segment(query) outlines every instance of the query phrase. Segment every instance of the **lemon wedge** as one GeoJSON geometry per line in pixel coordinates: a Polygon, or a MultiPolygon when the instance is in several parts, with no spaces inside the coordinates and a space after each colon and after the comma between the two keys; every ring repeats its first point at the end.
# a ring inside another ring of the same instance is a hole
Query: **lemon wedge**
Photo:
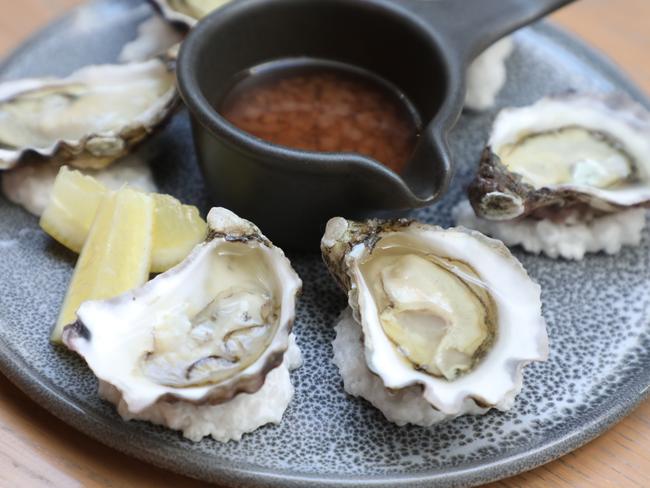
{"type": "Polygon", "coordinates": [[[71,170],[64,165],[59,171],[53,186],[50,200],[40,220],[40,226],[48,234],[67,248],[77,253],[81,251],[94,219],[100,202],[107,192],[106,187],[92,177],[75,170],[71,170]]]}
{"type": "Polygon", "coordinates": [[[152,194],[155,208],[153,235],[153,248],[151,266],[151,272],[157,273],[165,271],[179,263],[185,258],[196,245],[205,239],[207,232],[207,224],[201,217],[197,208],[190,205],[183,205],[176,199],[168,195],[158,194],[152,194]]]}
{"type": "MultiPolygon", "coordinates": [[[[110,191],[95,179],[76,170],[71,170],[65,166],[60,169],[54,184],[50,201],[41,218],[40,225],[43,230],[60,243],[74,252],[80,252],[87,237],[100,201],[110,191]]],[[[155,273],[163,272],[177,264],[187,256],[193,247],[206,238],[207,226],[196,207],[187,205],[168,195],[150,194],[154,201],[153,245],[150,271],[155,273]]]]}
{"type": "Polygon", "coordinates": [[[143,284],[148,280],[152,253],[154,217],[154,200],[150,195],[127,188],[114,192],[107,192],[101,200],[84,243],[58,319],[51,337],[52,342],[60,343],[64,326],[75,321],[77,308],[86,300],[111,298],[143,284]]]}

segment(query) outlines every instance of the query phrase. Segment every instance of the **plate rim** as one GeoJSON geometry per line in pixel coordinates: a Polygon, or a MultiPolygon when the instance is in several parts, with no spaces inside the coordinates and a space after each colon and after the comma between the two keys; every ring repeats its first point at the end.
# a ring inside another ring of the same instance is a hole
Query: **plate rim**
{"type": "MultiPolygon", "coordinates": [[[[194,453],[178,458],[178,448],[165,448],[165,444],[157,440],[156,450],[143,450],[130,446],[129,437],[148,438],[146,434],[129,432],[127,421],[119,427],[77,404],[71,396],[55,386],[37,370],[29,365],[22,356],[10,348],[4,337],[0,336],[0,370],[8,379],[41,407],[75,429],[109,447],[132,457],[192,478],[233,485],[247,484],[260,487],[300,487],[306,484],[312,487],[352,487],[361,482],[368,486],[388,488],[398,483],[418,488],[430,487],[434,484],[441,487],[485,483],[522,473],[552,461],[584,445],[613,426],[650,395],[650,371],[645,375],[639,374],[619,392],[618,401],[567,432],[536,448],[498,458],[487,464],[477,461],[468,466],[433,473],[362,475],[313,474],[262,467],[251,464],[236,466],[227,463],[206,472],[191,457],[208,458],[215,462],[221,459],[202,453],[194,453]],[[98,424],[115,435],[102,436],[97,428],[98,424]]],[[[578,37],[547,21],[529,27],[545,36],[570,44],[573,51],[585,57],[619,84],[637,101],[650,108],[649,96],[634,83],[620,67],[602,53],[578,37]]],[[[0,62],[0,72],[40,41],[50,36],[71,16],[83,9],[89,9],[103,0],[94,0],[69,11],[29,37],[0,62]]]]}

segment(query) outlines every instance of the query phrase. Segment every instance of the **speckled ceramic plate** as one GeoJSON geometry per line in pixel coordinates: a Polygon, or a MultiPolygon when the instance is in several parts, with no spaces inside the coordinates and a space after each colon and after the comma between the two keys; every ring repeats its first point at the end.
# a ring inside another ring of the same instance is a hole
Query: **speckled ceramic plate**
{"type": "MultiPolygon", "coordinates": [[[[110,446],[147,461],[200,479],[241,486],[374,486],[448,486],[476,484],[529,469],[564,454],[596,436],[628,412],[644,395],[650,382],[650,345],[649,326],[650,240],[647,232],[641,248],[627,249],[615,258],[597,254],[577,263],[516,254],[543,289],[544,314],[549,324],[551,360],[527,368],[524,389],[511,412],[463,418],[431,428],[395,427],[363,401],[346,396],[331,357],[332,324],[345,302],[316,255],[289,255],[305,284],[295,331],[306,362],[292,377],[297,391],[281,425],[264,427],[237,443],[221,444],[210,439],[194,444],[174,432],[140,422],[122,422],[111,406],[97,399],[95,379],[77,356],[49,345],[48,337],[73,267],[74,257],[40,231],[35,218],[0,197],[0,366],[2,371],[39,403],[70,424],[110,446]]],[[[1,78],[67,73],[83,64],[114,60],[123,43],[133,38],[137,24],[152,14],[147,4],[138,1],[98,0],[70,14],[26,43],[0,69],[1,78]]],[[[577,41],[544,24],[516,34],[516,50],[509,62],[509,82],[498,101],[499,106],[528,103],[548,93],[570,89],[625,90],[646,104],[642,96],[616,69],[577,41]]],[[[160,135],[140,149],[140,154],[150,160],[160,189],[206,209],[207,202],[193,153],[186,114],[180,113],[160,135]]],[[[453,186],[441,203],[415,214],[416,218],[449,226],[449,210],[470,178],[494,112],[463,116],[453,136],[453,147],[459,167],[453,186]]]]}

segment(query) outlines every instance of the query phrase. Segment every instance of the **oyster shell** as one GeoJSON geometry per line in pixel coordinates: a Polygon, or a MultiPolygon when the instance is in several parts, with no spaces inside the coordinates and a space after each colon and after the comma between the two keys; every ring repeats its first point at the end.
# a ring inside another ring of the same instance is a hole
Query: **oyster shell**
{"type": "Polygon", "coordinates": [[[562,96],[545,98],[530,106],[502,110],[495,121],[488,145],[483,154],[477,175],[469,189],[469,198],[477,216],[492,220],[509,220],[522,217],[547,218],[556,221],[564,221],[577,215],[582,220],[632,207],[647,206],[650,202],[650,113],[623,94],[571,94],[562,96]]]}
{"type": "Polygon", "coordinates": [[[466,413],[480,413],[492,407],[504,410],[510,408],[522,385],[522,369],[528,362],[546,359],[548,351],[546,329],[541,313],[540,289],[502,243],[463,228],[447,229],[405,220],[354,222],[339,217],[329,220],[321,246],[324,260],[333,275],[348,294],[348,301],[362,330],[365,359],[368,369],[380,378],[385,388],[412,396],[412,386],[421,386],[421,396],[439,415],[428,416],[434,422],[466,413]]]}
{"type": "Polygon", "coordinates": [[[195,25],[198,21],[216,9],[225,4],[231,0],[152,0],[159,8],[164,17],[170,21],[179,23],[191,27],[195,25]]]}
{"type": "Polygon", "coordinates": [[[133,146],[149,135],[172,111],[177,100],[173,67],[159,58],[145,62],[122,65],[108,65],[88,66],[63,79],[48,78],[11,81],[0,84],[0,170],[9,169],[20,163],[48,161],[53,164],[67,163],[75,167],[98,169],[127,154],[133,146]]]}
{"type": "Polygon", "coordinates": [[[296,298],[301,288],[301,281],[280,249],[273,246],[253,224],[222,208],[215,208],[208,214],[209,234],[206,242],[196,247],[185,261],[139,288],[111,300],[86,302],[77,310],[78,321],[64,330],[63,343],[83,357],[98,378],[118,389],[126,409],[135,414],[161,401],[178,400],[196,404],[218,404],[226,402],[239,393],[254,393],[262,387],[269,372],[282,364],[295,314],[296,298]]]}

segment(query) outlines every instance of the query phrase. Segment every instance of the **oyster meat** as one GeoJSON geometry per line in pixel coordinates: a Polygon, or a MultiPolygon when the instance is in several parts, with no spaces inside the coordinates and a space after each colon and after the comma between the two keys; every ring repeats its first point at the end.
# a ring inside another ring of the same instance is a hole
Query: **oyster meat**
{"type": "Polygon", "coordinates": [[[172,112],[177,100],[173,66],[159,58],[144,62],[121,65],[108,65],[88,66],[63,79],[46,78],[11,81],[0,84],[0,170],[10,169],[20,163],[35,162],[66,163],[79,168],[102,168],[128,153],[132,147],[150,134],[172,112]]]}
{"type": "MultiPolygon", "coordinates": [[[[222,208],[215,208],[208,214],[209,236],[181,264],[158,276],[140,288],[110,300],[84,302],[77,312],[78,321],[64,329],[63,342],[71,349],[81,355],[99,379],[117,390],[112,395],[124,416],[142,418],[143,412],[154,414],[168,408],[160,406],[171,401],[198,406],[226,404],[239,394],[254,394],[263,387],[268,374],[283,364],[295,315],[296,299],[302,283],[282,251],[271,244],[253,224],[222,208]]],[[[255,410],[240,415],[256,415],[255,410]]],[[[252,430],[249,422],[244,431],[252,430]]],[[[195,422],[206,420],[204,415],[195,422]]],[[[260,425],[268,421],[260,418],[260,425]]],[[[283,403],[282,413],[288,401],[283,403]]]]}
{"type": "MultiPolygon", "coordinates": [[[[614,222],[608,215],[650,205],[650,113],[623,94],[571,94],[545,98],[530,106],[503,110],[496,118],[488,144],[483,154],[477,174],[468,191],[470,201],[477,218],[491,221],[528,224],[542,220],[550,222],[561,241],[575,234],[575,225],[585,226],[584,239],[577,253],[556,252],[543,243],[536,247],[548,254],[580,259],[586,251],[615,250],[630,242],[613,236],[598,246],[593,231],[607,227],[604,222],[614,222]]],[[[624,232],[637,230],[634,242],[640,241],[639,212],[625,212],[625,218],[614,219],[624,232]]],[[[528,250],[535,249],[510,232],[500,231],[500,225],[481,226],[492,228],[491,235],[499,238],[512,237],[504,240],[507,244],[524,244],[528,250]]],[[[462,223],[475,226],[483,224],[469,224],[469,218],[462,223]]]]}
{"type": "Polygon", "coordinates": [[[503,410],[510,408],[522,385],[522,367],[531,361],[544,360],[547,355],[547,340],[545,323],[541,315],[540,289],[502,243],[463,228],[447,229],[404,220],[355,222],[336,217],[328,222],[321,246],[324,260],[333,275],[348,294],[348,301],[360,333],[352,330],[355,326],[345,314],[337,327],[339,335],[350,337],[361,334],[364,346],[356,351],[365,356],[365,369],[358,366],[359,359],[342,352],[346,342],[338,335],[335,344],[335,359],[343,376],[346,391],[363,396],[383,411],[389,419],[399,424],[412,423],[426,425],[467,413],[482,413],[493,407],[503,410]],[[403,410],[396,407],[396,395],[404,398],[403,410]]]}

